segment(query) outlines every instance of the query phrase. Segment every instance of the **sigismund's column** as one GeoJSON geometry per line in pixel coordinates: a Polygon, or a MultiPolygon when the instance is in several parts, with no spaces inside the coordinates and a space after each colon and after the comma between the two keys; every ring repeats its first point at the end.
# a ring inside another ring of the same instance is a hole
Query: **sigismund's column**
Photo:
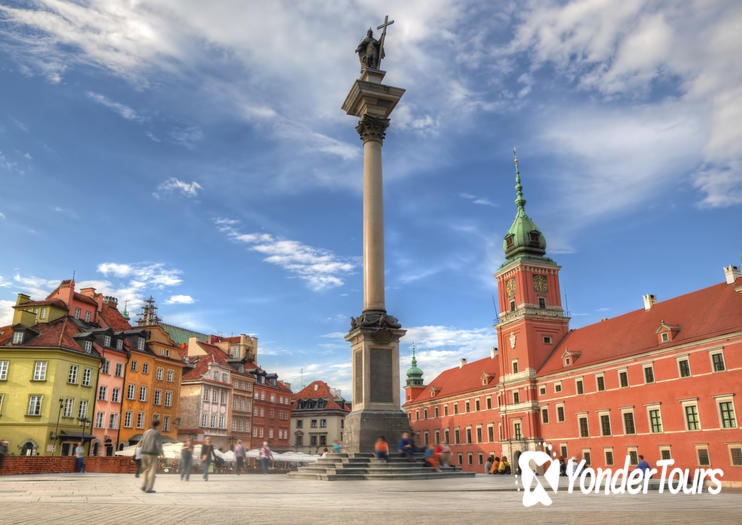
{"type": "Polygon", "coordinates": [[[399,340],[405,333],[397,319],[387,314],[385,307],[384,272],[384,237],[382,163],[382,146],[386,130],[390,122],[389,116],[405,90],[382,84],[385,72],[379,69],[380,59],[384,57],[383,44],[387,26],[391,24],[387,18],[382,26],[384,30],[379,41],[374,40],[371,29],[357,48],[362,67],[360,78],[354,83],[342,107],[346,114],[361,118],[356,128],[364,145],[363,225],[364,308],[360,316],[351,320],[351,328],[345,339],[352,344],[352,411],[345,419],[343,439],[347,452],[372,452],[376,438],[382,434],[392,446],[397,443],[402,432],[410,430],[408,419],[400,409],[399,340]]]}

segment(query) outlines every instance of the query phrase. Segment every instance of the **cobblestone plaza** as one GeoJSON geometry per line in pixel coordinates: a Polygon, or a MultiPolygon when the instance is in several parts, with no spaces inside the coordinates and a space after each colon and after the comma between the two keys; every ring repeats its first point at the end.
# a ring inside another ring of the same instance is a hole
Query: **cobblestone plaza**
{"type": "Polygon", "coordinates": [[[4,524],[31,523],[263,523],[267,524],[310,523],[338,524],[359,523],[408,523],[423,524],[446,523],[599,523],[603,525],[625,523],[693,524],[739,524],[742,520],[742,490],[725,489],[720,495],[675,495],[653,491],[646,495],[620,496],[569,494],[562,490],[554,496],[553,506],[526,508],[522,505],[522,494],[513,489],[516,478],[484,476],[455,480],[325,482],[287,479],[284,475],[215,475],[206,483],[196,476],[188,482],[181,482],[176,475],[159,475],[155,484],[156,494],[143,494],[139,489],[140,480],[131,475],[111,474],[58,474],[2,477],[0,483],[0,522],[4,524]]]}

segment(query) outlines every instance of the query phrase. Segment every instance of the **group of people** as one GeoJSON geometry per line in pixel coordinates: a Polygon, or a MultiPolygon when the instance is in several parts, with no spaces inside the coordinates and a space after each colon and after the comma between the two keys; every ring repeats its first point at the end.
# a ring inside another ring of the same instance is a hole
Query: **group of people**
{"type": "MultiPolygon", "coordinates": [[[[402,457],[406,457],[409,462],[416,462],[415,453],[424,452],[424,464],[433,468],[439,472],[441,466],[447,467],[449,465],[451,454],[450,448],[444,442],[434,448],[427,446],[417,447],[413,439],[408,432],[404,432],[398,444],[398,451],[402,457]]],[[[382,459],[388,462],[390,453],[388,444],[384,436],[379,436],[376,441],[374,449],[375,455],[378,459],[382,459]]]]}
{"type": "MultiPolygon", "coordinates": [[[[146,431],[135,449],[134,460],[136,464],[136,475],[137,479],[142,473],[144,478],[141,490],[146,493],[152,493],[156,492],[153,487],[159,460],[163,455],[162,437],[159,430],[160,422],[154,419],[151,428],[146,431]]],[[[211,465],[221,461],[217,456],[210,437],[206,437],[200,451],[199,458],[204,481],[208,481],[211,465]]],[[[180,467],[180,480],[189,481],[193,463],[194,446],[191,439],[187,439],[181,448],[180,467]]],[[[239,476],[245,464],[246,450],[240,439],[234,449],[236,472],[239,476]]],[[[267,473],[269,462],[274,459],[271,450],[266,440],[260,450],[259,455],[263,473],[267,473]]],[[[77,459],[83,459],[79,455],[77,459]]]]}
{"type": "Polygon", "coordinates": [[[511,473],[511,468],[506,456],[503,455],[502,457],[492,456],[489,457],[485,465],[485,472],[489,474],[502,474],[502,475],[511,473]]]}

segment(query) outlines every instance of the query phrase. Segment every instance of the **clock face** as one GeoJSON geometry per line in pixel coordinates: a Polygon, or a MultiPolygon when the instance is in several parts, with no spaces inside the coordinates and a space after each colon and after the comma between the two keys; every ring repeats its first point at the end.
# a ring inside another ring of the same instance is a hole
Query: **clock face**
{"type": "Polygon", "coordinates": [[[534,285],[534,290],[538,292],[547,292],[547,281],[546,276],[540,275],[533,275],[534,285]]]}
{"type": "Polygon", "coordinates": [[[510,296],[514,296],[516,292],[516,285],[515,278],[510,278],[506,283],[506,287],[507,295],[510,296]]]}

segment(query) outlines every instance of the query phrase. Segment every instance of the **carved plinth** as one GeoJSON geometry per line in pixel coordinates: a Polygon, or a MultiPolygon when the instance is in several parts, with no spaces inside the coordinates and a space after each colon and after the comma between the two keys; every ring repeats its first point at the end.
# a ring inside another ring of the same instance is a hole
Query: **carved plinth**
{"type": "Polygon", "coordinates": [[[364,311],[358,318],[351,318],[351,329],[345,338],[352,346],[352,379],[353,399],[352,412],[345,418],[344,445],[349,452],[368,452],[373,450],[373,442],[381,434],[391,443],[396,443],[402,432],[409,431],[409,423],[406,416],[400,409],[399,340],[406,332],[400,325],[397,319],[383,311],[364,311]]]}

